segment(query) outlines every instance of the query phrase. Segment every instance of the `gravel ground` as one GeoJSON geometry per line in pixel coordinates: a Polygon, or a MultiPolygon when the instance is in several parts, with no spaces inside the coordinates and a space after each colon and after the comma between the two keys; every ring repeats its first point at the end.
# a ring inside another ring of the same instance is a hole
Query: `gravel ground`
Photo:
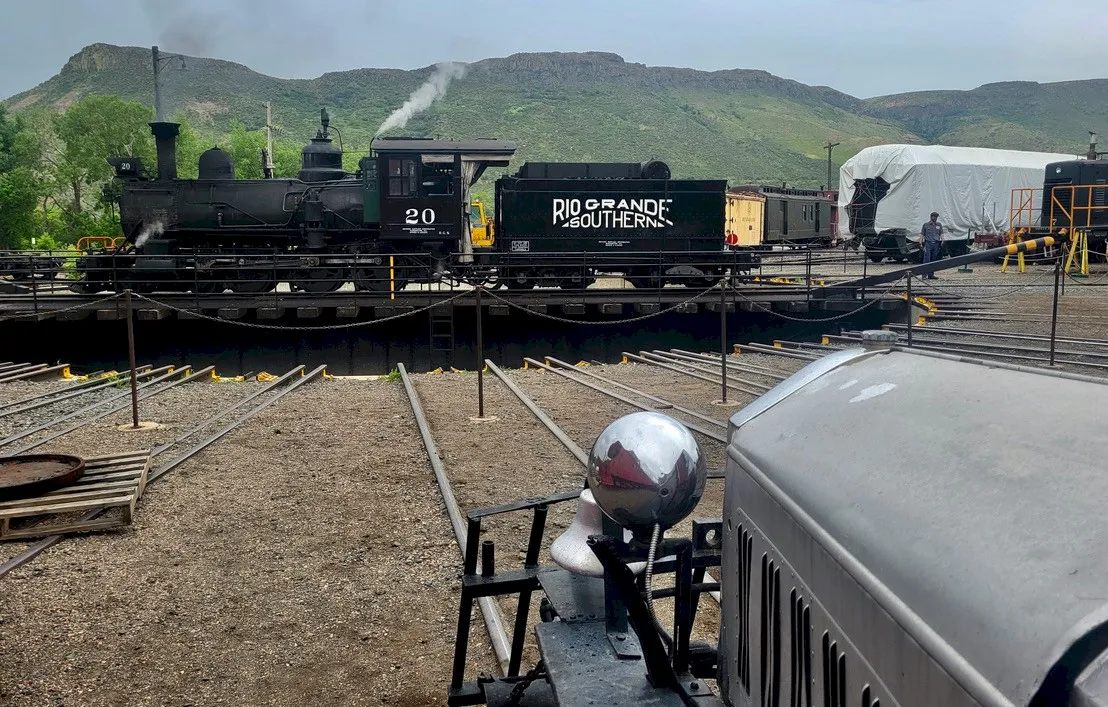
{"type": "MultiPolygon", "coordinates": [[[[343,704],[443,705],[453,648],[461,558],[401,385],[395,381],[316,381],[266,411],[174,471],[147,492],[129,529],[69,539],[0,581],[0,650],[8,657],[0,678],[0,705],[343,704]]],[[[584,476],[579,464],[491,373],[486,379],[486,406],[494,422],[476,423],[476,374],[416,375],[415,381],[462,510],[579,487],[584,476]]],[[[120,432],[128,411],[43,448],[89,454],[153,446],[174,437],[219,408],[256,390],[257,384],[196,384],[183,386],[146,402],[142,416],[167,426],[147,433],[120,432]]],[[[631,408],[548,373],[507,371],[586,451],[602,427],[631,408]]],[[[631,364],[590,369],[723,420],[735,409],[710,405],[719,392],[710,384],[656,368],[631,364]]],[[[487,522],[486,536],[497,541],[497,568],[520,566],[530,516],[516,515],[487,522]]],[[[494,670],[495,663],[481,619],[475,616],[467,677],[494,670]]],[[[575,503],[552,511],[543,553],[573,518],[575,503]]],[[[719,620],[715,605],[706,599],[698,618],[697,636],[711,637],[719,620]]],[[[696,516],[719,516],[723,484],[714,481],[696,516]]],[[[722,445],[703,441],[713,465],[722,463],[722,445]]],[[[787,370],[793,362],[761,356],[787,370]]],[[[8,556],[22,547],[13,543],[2,546],[8,556]]],[[[514,601],[502,605],[510,618],[514,601]]]]}
{"type": "MultiPolygon", "coordinates": [[[[448,678],[454,628],[459,556],[401,387],[397,383],[328,381],[309,384],[174,471],[147,493],[129,532],[92,535],[68,541],[8,576],[0,600],[0,649],[7,658],[0,679],[0,702],[17,705],[308,704],[440,704],[448,678]]],[[[476,625],[473,661],[491,664],[476,625]]]]}
{"type": "MultiPolygon", "coordinates": [[[[1021,341],[976,334],[958,334],[948,331],[934,331],[940,329],[1029,334],[1044,337],[1050,337],[1053,299],[1053,277],[1047,277],[1045,286],[1028,286],[1013,292],[1011,287],[1002,291],[1003,297],[976,301],[970,312],[950,317],[941,316],[948,310],[953,313],[955,308],[940,307],[940,316],[914,331],[914,335],[923,339],[922,345],[936,346],[936,341],[927,342],[927,338],[954,342],[947,346],[956,348],[961,343],[966,350],[974,350],[967,344],[984,344],[1040,350],[1006,351],[1038,360],[1021,360],[998,357],[999,349],[979,350],[978,356],[1022,365],[1047,366],[1049,339],[1021,341]]],[[[1108,283],[1108,273],[1094,272],[1085,280],[1067,279],[1065,293],[1059,299],[1057,337],[1108,340],[1108,291],[1102,286],[1108,283]]],[[[1057,369],[1094,376],[1108,377],[1108,359],[1092,357],[1073,357],[1070,352],[1089,352],[1108,355],[1108,346],[1101,344],[1084,344],[1061,342],[1056,346],[1060,354],[1057,369]],[[1067,358],[1094,365],[1073,365],[1062,362],[1067,358]]],[[[1028,273],[1015,278],[1035,278],[1030,268],[1028,273]]]]}

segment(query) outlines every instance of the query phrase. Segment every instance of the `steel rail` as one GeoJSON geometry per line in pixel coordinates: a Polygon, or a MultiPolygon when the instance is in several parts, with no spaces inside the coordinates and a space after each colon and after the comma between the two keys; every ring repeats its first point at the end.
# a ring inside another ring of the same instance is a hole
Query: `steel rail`
{"type": "MultiPolygon", "coordinates": [[[[524,358],[528,363],[541,369],[558,375],[578,384],[633,407],[646,411],[656,411],[657,408],[641,403],[587,381],[579,379],[566,372],[531,358],[524,358]]],[[[635,395],[654,401],[685,414],[704,420],[718,426],[726,428],[725,424],[665,400],[620,384],[620,387],[627,388],[635,395]]],[[[726,443],[726,435],[716,430],[710,430],[697,424],[686,421],[680,421],[689,429],[721,443],[726,443]]],[[[558,365],[572,368],[568,363],[557,361],[558,365]]],[[[557,359],[548,358],[549,362],[557,359]]],[[[610,383],[616,382],[603,379],[610,383]]]]}
{"type": "Polygon", "coordinates": [[[584,466],[588,464],[588,454],[557,425],[539,406],[490,360],[486,359],[485,363],[488,367],[509,389],[571,453],[584,466]]]}
{"type": "MultiPolygon", "coordinates": [[[[686,356],[658,349],[647,352],[640,352],[676,365],[685,367],[691,370],[701,372],[719,377],[718,368],[707,368],[707,362],[699,359],[691,360],[686,356]]],[[[742,384],[761,389],[758,394],[768,391],[772,386],[761,383],[744,378],[733,378],[729,373],[728,378],[728,388],[733,387],[730,381],[735,380],[742,384]]],[[[731,367],[727,366],[729,371],[731,367]]]]}
{"type": "MultiPolygon", "coordinates": [[[[67,537],[65,534],[57,534],[43,538],[17,555],[0,564],[0,578],[19,567],[31,561],[43,552],[59,543],[67,537]]],[[[276,401],[280,396],[276,397],[264,403],[252,413],[237,420],[234,424],[239,424],[276,401]]],[[[147,485],[163,476],[169,469],[163,468],[159,469],[157,474],[148,474],[147,485]]],[[[102,509],[89,512],[80,520],[84,521],[92,520],[106,511],[102,509]]],[[[207,440],[205,446],[209,445],[223,434],[207,440]]],[[[199,446],[192,454],[203,448],[199,446]]],[[[299,385],[302,381],[298,381],[294,386],[299,385]]],[[[316,369],[321,372],[324,367],[316,369]]],[[[181,459],[174,466],[180,463],[181,459]]],[[[150,458],[153,459],[153,453],[150,458]]],[[[287,390],[283,392],[291,392],[287,390]]]]}
{"type": "Polygon", "coordinates": [[[305,374],[293,383],[281,390],[277,394],[253,408],[243,416],[238,418],[207,438],[170,461],[150,472],[147,483],[156,480],[189,459],[245,422],[266,409],[283,397],[309,382],[319,377],[326,370],[326,365],[321,365],[305,374]]]}
{"type": "Polygon", "coordinates": [[[51,366],[36,367],[36,369],[18,373],[8,374],[4,374],[0,379],[0,383],[7,383],[57,372],[60,372],[69,367],[70,363],[62,363],[51,366]]]}
{"type": "MultiPolygon", "coordinates": [[[[1049,355],[1051,349],[1000,343],[1002,342],[974,341],[951,338],[947,336],[928,336],[929,331],[925,328],[920,332],[914,333],[914,340],[926,344],[940,345],[949,344],[957,346],[993,350],[1011,351],[1027,353],[1040,353],[1049,355]]],[[[1056,349],[1055,354],[1083,357],[1098,360],[1108,359],[1108,352],[1100,351],[1085,351],[1069,349],[1056,349]]],[[[861,338],[861,331],[841,331],[841,335],[861,338]]]]}
{"type": "MultiPolygon", "coordinates": [[[[92,423],[118,413],[131,404],[131,400],[129,399],[123,402],[118,403],[102,413],[64,429],[53,433],[33,443],[7,453],[11,455],[21,454],[92,423]]],[[[189,374],[160,388],[146,391],[139,396],[139,401],[165,392],[173,388],[206,375],[214,370],[214,366],[210,366],[189,374]]],[[[168,375],[176,375],[190,370],[190,366],[185,366],[168,375]]]]}
{"type": "MultiPolygon", "coordinates": [[[[78,384],[63,394],[57,397],[48,397],[58,395],[58,391],[51,391],[0,406],[0,418],[50,405],[114,385],[117,381],[109,379],[96,379],[78,384]],[[24,404],[23,405],[9,410],[3,408],[24,404]]],[[[144,378],[150,375],[151,368],[148,364],[136,368],[136,378],[144,378]]]]}
{"type": "Polygon", "coordinates": [[[754,353],[768,354],[807,361],[811,361],[818,360],[818,356],[798,353],[800,352],[787,351],[771,346],[766,346],[759,344],[749,343],[747,344],[735,344],[735,348],[741,351],[747,351],[754,353]]]}
{"type": "MultiPolygon", "coordinates": [[[[730,367],[742,372],[752,373],[780,381],[785,379],[789,376],[780,373],[770,368],[751,363],[736,361],[729,358],[727,363],[730,367]]],[[[697,358],[713,364],[718,364],[720,359],[719,355],[712,353],[701,353],[675,348],[669,350],[673,353],[678,354],[692,358],[697,358]]]]}
{"type": "Polygon", "coordinates": [[[208,418],[191,429],[174,439],[155,448],[152,452],[152,456],[157,456],[171,447],[176,445],[200,431],[208,427],[213,423],[254,399],[267,393],[286,382],[289,378],[305,369],[305,365],[299,365],[288,372],[271,381],[259,391],[257,391],[208,418]]]}
{"type": "MultiPolygon", "coordinates": [[[[717,386],[722,385],[722,378],[717,376],[713,377],[681,366],[671,360],[646,351],[640,351],[638,355],[622,351],[622,355],[631,360],[668,370],[696,379],[711,383],[717,386]]],[[[727,386],[729,390],[733,390],[757,397],[765,392],[745,387],[741,385],[732,384],[729,379],[727,386]]]]}
{"type": "Polygon", "coordinates": [[[23,374],[42,370],[47,368],[47,364],[19,364],[7,367],[0,371],[0,383],[6,382],[8,376],[23,374]]]}
{"type": "Polygon", "coordinates": [[[649,352],[641,351],[637,355],[626,351],[621,353],[626,359],[640,363],[661,368],[685,375],[717,385],[721,385],[721,379],[713,378],[684,369],[681,369],[663,360],[654,360],[662,358],[654,355],[651,359],[649,352]]]}
{"type": "MultiPolygon", "coordinates": [[[[914,344],[910,346],[904,345],[906,349],[916,349],[923,351],[958,354],[973,358],[979,361],[989,362],[991,357],[1044,363],[1048,362],[1048,357],[1028,356],[1015,353],[1005,353],[967,350],[962,348],[944,347],[929,345],[918,345],[914,344]]],[[[1058,358],[1055,363],[1065,365],[1102,370],[1108,370],[1108,364],[1102,364],[1058,358]]],[[[827,339],[847,341],[860,344],[862,339],[835,335],[827,335],[827,339]]]]}
{"type": "MultiPolygon", "coordinates": [[[[464,562],[468,534],[460,509],[454,495],[444,466],[433,438],[418,395],[403,363],[398,363],[397,367],[441,494],[457,542],[464,562]]],[[[482,597],[477,600],[495,653],[503,674],[507,676],[511,652],[510,643],[504,628],[504,619],[499,607],[492,597],[482,597]]],[[[478,560],[478,572],[480,569],[480,560],[478,560]]]]}
{"type": "MultiPolygon", "coordinates": [[[[647,393],[622,383],[603,376],[592,371],[588,371],[551,356],[544,356],[547,365],[552,362],[557,366],[629,392],[633,394],[677,410],[708,423],[717,425],[726,428],[727,424],[704,414],[684,408],[662,398],[647,393]]],[[[582,384],[599,391],[599,388],[595,388],[584,381],[577,381],[582,384]]],[[[534,359],[525,359],[538,364],[534,359]]]]}
{"type": "Polygon", "coordinates": [[[18,363],[14,362],[6,362],[0,365],[0,374],[2,374],[16,369],[20,369],[45,367],[46,364],[35,364],[28,362],[22,362],[18,363]]]}
{"type": "MultiPolygon", "coordinates": [[[[0,440],[0,447],[9,444],[39,432],[117,400],[131,395],[130,390],[86,406],[62,416],[48,421],[29,429],[0,440]]],[[[173,366],[166,366],[153,372],[170,371],[139,386],[141,390],[178,374],[181,370],[170,370],[173,366]]]]}
{"type": "Polygon", "coordinates": [[[818,351],[827,352],[841,350],[843,346],[827,344],[817,344],[817,343],[775,339],[774,343],[783,347],[787,347],[791,349],[797,349],[805,352],[810,351],[818,351]]]}
{"type": "MultiPolygon", "coordinates": [[[[928,325],[925,330],[931,332],[969,336],[978,336],[1033,341],[1049,341],[1050,337],[1046,335],[1033,334],[1024,332],[1009,332],[986,330],[960,329],[949,327],[932,326],[928,325]]],[[[1069,344],[1108,347],[1108,339],[1084,339],[1069,337],[1055,337],[1056,342],[1069,344]]],[[[900,330],[905,329],[907,325],[897,324],[886,324],[883,328],[891,330],[900,330]]]]}

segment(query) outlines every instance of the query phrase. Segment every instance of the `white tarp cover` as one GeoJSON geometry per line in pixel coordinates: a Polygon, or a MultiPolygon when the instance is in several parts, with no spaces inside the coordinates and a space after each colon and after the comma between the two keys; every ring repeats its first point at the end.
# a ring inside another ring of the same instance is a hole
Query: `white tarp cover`
{"type": "MultiPolygon", "coordinates": [[[[838,220],[841,238],[851,238],[847,208],[855,194],[854,180],[883,178],[891,187],[877,206],[875,227],[877,233],[891,229],[905,229],[910,240],[918,240],[921,227],[934,210],[944,227],[944,240],[964,240],[970,231],[1001,233],[1009,228],[1011,191],[1016,188],[1043,188],[1046,165],[1055,162],[1078,159],[1076,155],[933,145],[891,144],[865,148],[845,162],[840,170],[838,220]]],[[[1036,205],[1041,197],[1036,193],[1036,205]]]]}

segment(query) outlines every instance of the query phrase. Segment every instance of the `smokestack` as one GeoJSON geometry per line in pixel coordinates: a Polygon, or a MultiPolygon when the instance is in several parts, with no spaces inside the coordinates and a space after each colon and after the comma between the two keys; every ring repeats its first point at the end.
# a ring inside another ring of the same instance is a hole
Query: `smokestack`
{"type": "Polygon", "coordinates": [[[1087,155],[1087,159],[1091,160],[1095,160],[1098,158],[1097,147],[1097,134],[1092,131],[1089,132],[1090,138],[1090,146],[1087,155]]]}
{"type": "Polygon", "coordinates": [[[154,122],[149,124],[156,141],[158,180],[172,180],[177,178],[177,169],[175,145],[176,137],[179,133],[180,124],[169,122],[154,122]]]}

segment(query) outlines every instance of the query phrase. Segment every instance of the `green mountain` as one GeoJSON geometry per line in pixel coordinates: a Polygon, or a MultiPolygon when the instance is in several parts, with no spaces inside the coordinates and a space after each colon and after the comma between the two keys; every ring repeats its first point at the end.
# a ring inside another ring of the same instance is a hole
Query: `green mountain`
{"type": "MultiPolygon", "coordinates": [[[[394,133],[452,138],[496,137],[515,141],[520,148],[514,165],[526,160],[607,161],[666,160],[678,176],[724,178],[734,183],[753,181],[815,187],[826,183],[826,141],[840,142],[833,155],[838,164],[865,146],[891,142],[939,142],[1003,148],[1083,152],[1087,129],[1103,128],[1108,109],[1108,81],[996,84],[964,92],[928,92],[861,100],[826,87],[814,87],[754,70],[703,71],[629,63],[609,52],[520,54],[476,62],[447,88],[445,97],[394,133]]],[[[364,154],[379,124],[434,72],[435,66],[418,70],[364,69],[330,73],[308,81],[273,78],[228,61],[188,57],[184,70],[171,65],[164,73],[163,104],[168,115],[184,112],[194,129],[213,136],[226,133],[234,120],[256,130],[265,124],[264,102],[271,101],[280,140],[302,143],[315,133],[320,108],[326,106],[347,150],[364,154]]],[[[89,94],[109,94],[153,104],[151,57],[148,49],[95,44],[74,55],[53,79],[4,101],[15,110],[36,107],[63,109],[89,94]]]]}

